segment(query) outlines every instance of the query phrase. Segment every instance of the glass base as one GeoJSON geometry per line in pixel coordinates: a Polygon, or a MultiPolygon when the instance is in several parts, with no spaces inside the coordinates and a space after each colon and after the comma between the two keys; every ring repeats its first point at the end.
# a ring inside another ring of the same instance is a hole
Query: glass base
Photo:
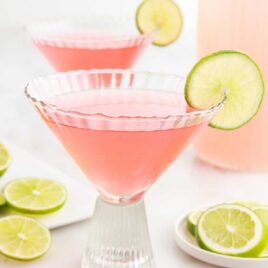
{"type": "Polygon", "coordinates": [[[111,204],[104,201],[100,198],[97,199],[93,217],[90,223],[90,227],[89,238],[86,251],[83,258],[82,264],[82,268],[155,268],[151,244],[148,229],[145,211],[144,202],[142,199],[134,203],[128,204],[111,204]]]}

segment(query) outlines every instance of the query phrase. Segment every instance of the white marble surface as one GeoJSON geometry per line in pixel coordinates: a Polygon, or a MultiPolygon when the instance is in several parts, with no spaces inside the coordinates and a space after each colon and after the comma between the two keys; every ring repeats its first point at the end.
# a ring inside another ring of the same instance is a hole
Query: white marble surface
{"type": "MultiPolygon", "coordinates": [[[[82,174],[67,155],[54,136],[48,131],[24,96],[23,91],[27,82],[34,77],[48,74],[54,72],[51,68],[33,47],[23,31],[23,25],[40,17],[63,15],[72,15],[87,14],[85,8],[74,8],[76,1],[72,0],[68,1],[53,0],[41,1],[32,1],[0,0],[0,126],[0,132],[1,136],[22,147],[77,180],[86,180],[82,174]]],[[[211,268],[208,264],[202,263],[189,257],[179,250],[175,244],[173,236],[173,226],[177,216],[193,206],[242,198],[267,199],[268,174],[249,174],[231,173],[212,168],[196,159],[191,150],[187,150],[172,166],[151,189],[146,197],[148,216],[157,267],[175,268],[179,267],[196,268],[211,268]]],[[[186,74],[194,61],[195,49],[196,0],[185,1],[180,1],[185,17],[185,28],[180,40],[170,48],[155,48],[151,47],[137,65],[135,69],[144,69],[186,74]]],[[[49,253],[40,260],[30,263],[20,263],[2,259],[0,267],[9,268],[17,267],[38,268],[76,268],[80,267],[81,256],[87,239],[87,231],[88,221],[79,223],[53,231],[53,244],[49,253]]],[[[107,0],[99,1],[80,1],[93,12],[95,4],[99,14],[103,9],[106,13],[113,9],[120,10],[124,15],[133,10],[133,2],[138,3],[137,1],[107,0]],[[103,8],[104,3],[108,3],[109,8],[103,8]]]]}

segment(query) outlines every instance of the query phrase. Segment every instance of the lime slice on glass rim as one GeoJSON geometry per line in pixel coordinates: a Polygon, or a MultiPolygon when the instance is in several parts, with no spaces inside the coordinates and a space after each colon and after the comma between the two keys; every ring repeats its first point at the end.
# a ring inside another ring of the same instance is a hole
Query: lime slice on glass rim
{"type": "Polygon", "coordinates": [[[20,216],[12,216],[4,217],[0,219],[0,252],[7,257],[23,261],[28,261],[36,259],[40,257],[46,253],[50,246],[51,242],[51,236],[49,230],[45,227],[35,220],[24,216],[20,216]]]}
{"type": "Polygon", "coordinates": [[[224,204],[210,208],[202,214],[198,222],[196,233],[197,240],[201,248],[220,254],[233,256],[248,257],[257,257],[267,243],[267,231],[263,223],[253,211],[243,206],[232,204],[224,204]]]}
{"type": "Polygon", "coordinates": [[[264,84],[261,72],[258,66],[249,56],[237,51],[219,51],[201,59],[195,65],[187,77],[185,88],[185,98],[188,104],[192,107],[199,110],[203,110],[218,104],[226,97],[226,101],[224,106],[214,117],[210,122],[209,126],[216,128],[226,130],[231,130],[239,128],[251,120],[259,110],[264,94],[264,84]]]}
{"type": "Polygon", "coordinates": [[[153,34],[153,44],[160,46],[165,46],[175,41],[179,36],[181,32],[183,23],[183,19],[182,14],[180,9],[173,0],[144,0],[138,8],[136,14],[136,23],[138,30],[142,33],[146,33],[153,34]]]}
{"type": "Polygon", "coordinates": [[[51,180],[47,179],[33,178],[25,178],[12,181],[4,188],[4,196],[8,205],[19,211],[26,213],[33,213],[40,214],[53,212],[57,210],[63,206],[67,198],[67,190],[63,185],[58,182],[51,180]]]}
{"type": "Polygon", "coordinates": [[[0,176],[2,176],[6,171],[9,167],[12,161],[12,158],[7,148],[1,143],[0,144],[0,176]]]}
{"type": "Polygon", "coordinates": [[[190,233],[194,236],[195,236],[196,231],[196,227],[199,219],[202,214],[205,211],[203,210],[198,210],[194,211],[188,215],[187,220],[187,228],[190,233]]]}

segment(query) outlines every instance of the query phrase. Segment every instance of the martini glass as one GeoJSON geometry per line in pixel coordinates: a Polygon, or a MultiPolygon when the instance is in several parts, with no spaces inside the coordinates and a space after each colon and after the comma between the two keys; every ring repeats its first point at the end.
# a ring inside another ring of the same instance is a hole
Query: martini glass
{"type": "Polygon", "coordinates": [[[222,107],[223,103],[204,111],[195,111],[187,106],[183,98],[182,89],[184,80],[178,76],[126,70],[93,70],[89,71],[75,71],[53,75],[46,78],[37,78],[28,84],[25,92],[46,124],[54,133],[97,189],[100,195],[96,202],[94,214],[90,224],[90,233],[87,247],[82,264],[82,268],[149,268],[154,267],[154,262],[142,196],[182,151],[198,131],[205,126],[217,111],[222,107]]]}
{"type": "Polygon", "coordinates": [[[48,61],[56,70],[61,72],[73,70],[88,69],[118,68],[123,69],[132,67],[152,40],[152,35],[138,33],[135,27],[130,20],[110,17],[96,18],[92,17],[89,19],[76,19],[48,21],[34,24],[28,27],[28,31],[30,34],[34,44],[48,61]]]}

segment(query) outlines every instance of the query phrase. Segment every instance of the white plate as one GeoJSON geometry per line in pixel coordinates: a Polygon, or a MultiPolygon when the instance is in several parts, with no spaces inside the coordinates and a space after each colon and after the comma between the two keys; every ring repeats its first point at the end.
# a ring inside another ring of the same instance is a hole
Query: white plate
{"type": "Polygon", "coordinates": [[[189,232],[187,229],[187,221],[186,223],[187,216],[192,212],[188,212],[178,219],[175,225],[175,239],[177,244],[184,252],[193,257],[207,263],[218,266],[222,267],[235,268],[268,268],[268,258],[244,258],[227,256],[221,255],[204,250],[199,247],[198,246],[195,239],[189,232]]]}
{"type": "MultiPolygon", "coordinates": [[[[3,141],[11,153],[13,160],[11,166],[0,180],[0,189],[3,189],[4,185],[13,179],[23,177],[42,177],[56,180],[64,184],[68,191],[68,198],[65,205],[58,211],[50,214],[38,216],[29,216],[36,218],[46,226],[51,229],[63,226],[89,218],[92,213],[95,203],[96,193],[87,183],[83,183],[82,180],[76,180],[65,175],[57,169],[53,168],[22,149],[6,141],[3,141]]],[[[18,212],[4,209],[0,214],[0,218],[7,215],[18,214],[18,212]]]]}

